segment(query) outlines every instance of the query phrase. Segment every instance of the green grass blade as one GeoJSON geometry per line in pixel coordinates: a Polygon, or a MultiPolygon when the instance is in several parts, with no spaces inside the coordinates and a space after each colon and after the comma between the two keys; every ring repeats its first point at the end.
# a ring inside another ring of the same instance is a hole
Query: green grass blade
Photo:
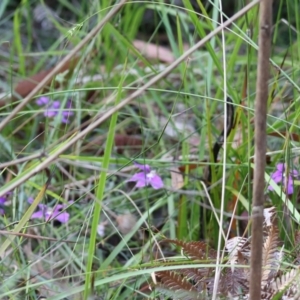
{"type": "MultiPolygon", "coordinates": [[[[103,160],[102,170],[100,174],[99,181],[96,192],[96,196],[98,200],[94,205],[94,210],[92,222],[92,226],[89,247],[88,254],[88,258],[86,270],[85,285],[84,295],[84,299],[88,299],[90,292],[92,264],[93,264],[96,243],[97,229],[99,223],[103,197],[105,190],[107,175],[107,171],[110,163],[110,159],[114,143],[115,130],[117,123],[118,115],[118,111],[112,115],[109,127],[104,155],[103,160]]],[[[117,105],[120,101],[122,93],[122,87],[125,77],[121,77],[117,96],[115,100],[115,105],[117,105]]],[[[124,69],[126,65],[125,62],[124,69]]]]}
{"type": "Polygon", "coordinates": [[[14,233],[18,233],[23,229],[25,225],[29,220],[31,216],[41,201],[47,188],[48,183],[46,183],[33,202],[26,212],[24,214],[20,221],[18,223],[16,227],[12,230],[12,235],[4,241],[4,242],[0,247],[0,257],[2,257],[3,259],[6,250],[13,242],[17,235],[13,235],[14,233]]]}

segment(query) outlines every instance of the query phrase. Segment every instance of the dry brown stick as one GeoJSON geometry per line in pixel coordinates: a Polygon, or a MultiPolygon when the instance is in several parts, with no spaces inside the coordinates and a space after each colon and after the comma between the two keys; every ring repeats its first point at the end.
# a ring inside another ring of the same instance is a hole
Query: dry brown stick
{"type": "Polygon", "coordinates": [[[109,11],[98,25],[92,29],[90,33],[67,55],[63,58],[61,62],[49,72],[47,76],[26,96],[20,103],[0,124],[0,133],[11,119],[19,112],[20,112],[23,107],[27,105],[30,100],[41,90],[50,83],[54,76],[61,71],[66,64],[73,58],[74,58],[77,53],[95,36],[96,36],[103,27],[121,8],[126,2],[126,0],[122,0],[114,6],[114,8],[109,11]]]}
{"type": "Polygon", "coordinates": [[[46,154],[41,153],[37,153],[29,156],[21,157],[23,158],[18,158],[14,160],[3,163],[0,164],[0,170],[8,167],[13,166],[26,162],[39,158],[41,158],[46,154]]]}
{"type": "Polygon", "coordinates": [[[270,67],[269,62],[271,46],[272,11],[272,0],[262,0],[260,4],[259,21],[259,44],[258,57],[257,76],[256,89],[255,112],[255,150],[254,173],[252,219],[252,231],[251,248],[250,271],[250,300],[254,300],[261,299],[261,285],[262,263],[263,231],[263,220],[264,198],[265,179],[264,178],[266,159],[265,160],[266,150],[266,141],[267,137],[266,130],[267,111],[268,91],[269,69],[270,67]]]}
{"type": "MultiPolygon", "coordinates": [[[[170,73],[170,72],[186,59],[194,52],[202,46],[207,42],[213,37],[240,17],[260,2],[260,0],[254,0],[246,6],[233,16],[214,30],[188,50],[174,62],[165,69],[160,73],[148,81],[141,87],[130,95],[125,99],[115,106],[111,108],[101,116],[97,115],[92,123],[86,128],[80,132],[66,143],[61,146],[57,151],[48,157],[36,167],[22,177],[15,181],[7,187],[0,191],[0,197],[17,187],[24,182],[33,176],[41,171],[49,165],[61,154],[79,140],[86,136],[90,132],[101,124],[113,115],[117,111],[145,92],[147,89],[170,73]]],[[[0,123],[0,130],[2,128],[0,123]]]]}
{"type": "Polygon", "coordinates": [[[59,239],[42,236],[30,234],[28,234],[17,232],[8,231],[4,230],[0,230],[0,235],[9,235],[18,236],[26,238],[42,240],[44,240],[56,242],[74,243],[78,243],[78,241],[73,241],[69,240],[59,239]]]}

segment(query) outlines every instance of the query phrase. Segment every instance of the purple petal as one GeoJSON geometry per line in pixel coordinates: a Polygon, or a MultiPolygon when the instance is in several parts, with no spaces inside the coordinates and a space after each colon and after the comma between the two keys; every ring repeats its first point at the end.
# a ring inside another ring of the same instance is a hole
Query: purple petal
{"type": "Polygon", "coordinates": [[[69,110],[72,108],[72,101],[70,100],[68,100],[66,105],[66,109],[64,111],[63,109],[62,116],[62,123],[66,124],[70,123],[69,122],[70,117],[74,115],[74,112],[69,110]]]}
{"type": "Polygon", "coordinates": [[[287,194],[289,195],[293,194],[293,184],[289,185],[287,187],[287,194]]]}
{"type": "Polygon", "coordinates": [[[42,203],[38,204],[39,209],[42,211],[46,212],[48,210],[48,206],[44,204],[40,204],[42,203]]]}
{"type": "Polygon", "coordinates": [[[46,97],[47,96],[43,96],[41,97],[36,100],[36,104],[40,106],[42,106],[48,104],[50,102],[50,98],[46,97]]]}
{"type": "Polygon", "coordinates": [[[53,211],[57,213],[58,212],[59,212],[67,206],[68,205],[62,204],[57,204],[54,208],[54,210],[53,211]]]}
{"type": "Polygon", "coordinates": [[[136,186],[138,188],[142,188],[148,185],[148,182],[144,181],[137,181],[136,186]]]}
{"type": "Polygon", "coordinates": [[[36,212],[31,215],[31,219],[35,219],[38,218],[38,219],[46,217],[45,216],[44,211],[40,210],[36,212]]]}
{"type": "Polygon", "coordinates": [[[66,108],[72,108],[72,100],[68,100],[66,104],[66,108]]]}
{"type": "Polygon", "coordinates": [[[145,173],[141,172],[136,174],[135,174],[128,180],[129,182],[133,181],[137,182],[136,185],[136,187],[140,187],[139,188],[147,186],[148,184],[147,178],[145,173]]]}
{"type": "Polygon", "coordinates": [[[64,110],[62,113],[62,116],[67,117],[74,115],[75,114],[71,111],[64,110]]]}
{"type": "Polygon", "coordinates": [[[151,168],[150,166],[146,164],[147,165],[140,164],[136,162],[134,162],[134,165],[143,171],[147,173],[150,173],[151,172],[151,168]]]}
{"type": "Polygon", "coordinates": [[[163,188],[164,185],[162,180],[160,176],[156,175],[155,175],[150,179],[150,183],[151,185],[154,189],[158,189],[163,188]]]}
{"type": "Polygon", "coordinates": [[[70,123],[69,118],[69,117],[62,116],[61,122],[64,124],[66,124],[70,123]]]}
{"type": "MultiPolygon", "coordinates": [[[[48,206],[44,204],[40,204],[42,203],[38,204],[39,209],[42,211],[44,211],[48,209],[48,206]]],[[[33,197],[29,197],[27,200],[28,203],[31,204],[33,203],[35,199],[33,197]]]]}
{"type": "Polygon", "coordinates": [[[276,169],[282,173],[280,174],[284,173],[285,169],[285,164],[283,163],[279,163],[276,165],[276,169]]]}
{"type": "Polygon", "coordinates": [[[58,114],[60,106],[60,102],[58,101],[53,101],[50,107],[47,108],[44,113],[44,116],[47,117],[51,118],[56,116],[58,114]]]}
{"type": "Polygon", "coordinates": [[[289,176],[288,179],[287,183],[285,184],[287,184],[286,189],[287,194],[289,195],[293,194],[293,180],[291,176],[289,176]]]}
{"type": "MultiPolygon", "coordinates": [[[[293,194],[294,189],[293,185],[293,181],[292,176],[297,177],[299,176],[299,174],[297,170],[292,169],[289,174],[287,180],[285,177],[285,165],[284,163],[280,163],[276,165],[276,170],[275,172],[271,174],[271,178],[277,183],[281,183],[281,184],[285,185],[285,190],[288,195],[293,194]]],[[[275,190],[270,186],[269,185],[268,190],[275,190]]]]}
{"type": "Polygon", "coordinates": [[[58,112],[51,109],[52,110],[47,110],[44,112],[44,116],[50,118],[51,118],[55,117],[58,113],[58,112]]]}
{"type": "Polygon", "coordinates": [[[46,219],[47,221],[54,220],[54,219],[57,220],[62,223],[67,223],[69,219],[70,215],[66,211],[60,212],[64,209],[74,202],[75,201],[69,201],[69,204],[59,204],[54,207],[53,211],[49,210],[46,215],[46,219]]]}
{"type": "Polygon", "coordinates": [[[0,215],[4,215],[5,214],[4,209],[0,208],[0,215]]]}
{"type": "Polygon", "coordinates": [[[282,172],[278,170],[276,171],[275,172],[271,174],[271,178],[277,183],[283,182],[282,181],[284,177],[284,173],[282,173],[282,172]]]}
{"type": "Polygon", "coordinates": [[[140,172],[135,174],[128,180],[126,181],[130,182],[135,181],[140,182],[138,181],[147,182],[147,176],[144,172],[140,172]]]}
{"type": "Polygon", "coordinates": [[[60,107],[60,102],[58,101],[53,101],[52,105],[51,106],[52,109],[59,109],[60,107]]]}
{"type": "Polygon", "coordinates": [[[27,201],[28,201],[28,203],[32,204],[34,202],[34,198],[33,197],[29,197],[27,201]]]}
{"type": "MultiPolygon", "coordinates": [[[[45,215],[48,209],[47,205],[43,204],[39,203],[41,204],[38,204],[39,210],[32,214],[31,219],[40,218],[44,218],[45,215]]],[[[28,203],[31,204],[33,203],[35,199],[33,197],[29,197],[27,200],[28,203]]]]}
{"type": "Polygon", "coordinates": [[[69,219],[69,213],[65,212],[57,212],[53,211],[51,214],[51,212],[47,213],[46,218],[47,221],[53,220],[53,219],[57,220],[62,223],[67,223],[69,219]]]}
{"type": "Polygon", "coordinates": [[[12,194],[12,192],[8,192],[1,197],[0,198],[0,206],[2,203],[2,205],[6,202],[8,197],[12,194]]]}

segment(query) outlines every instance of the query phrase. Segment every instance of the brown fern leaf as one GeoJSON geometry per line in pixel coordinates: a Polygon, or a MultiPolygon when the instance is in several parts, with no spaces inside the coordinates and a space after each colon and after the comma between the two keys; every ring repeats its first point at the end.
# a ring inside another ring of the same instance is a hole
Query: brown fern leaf
{"type": "Polygon", "coordinates": [[[277,216],[276,207],[272,206],[274,207],[266,208],[265,208],[263,213],[264,215],[264,221],[263,225],[266,229],[267,228],[275,224],[276,220],[276,214],[277,216]]]}
{"type": "Polygon", "coordinates": [[[276,225],[273,225],[269,227],[268,235],[263,246],[263,250],[262,265],[263,269],[262,274],[262,288],[270,283],[271,280],[275,278],[282,260],[282,255],[280,251],[276,248],[279,246],[279,231],[276,225]]]}
{"type": "Polygon", "coordinates": [[[208,268],[199,269],[191,268],[184,268],[186,269],[181,269],[180,272],[183,276],[189,280],[192,280],[193,282],[197,282],[202,280],[210,276],[211,276],[212,272],[213,271],[208,268]]]}
{"type": "Polygon", "coordinates": [[[197,290],[198,292],[202,292],[202,291],[206,292],[207,288],[207,283],[213,278],[213,274],[215,270],[215,266],[211,268],[202,268],[200,269],[188,268],[180,270],[180,273],[186,278],[190,281],[192,281],[194,286],[197,290]]]}
{"type": "Polygon", "coordinates": [[[160,283],[157,287],[163,288],[170,291],[174,291],[176,296],[177,297],[172,299],[182,299],[186,300],[193,299],[197,299],[197,298],[199,294],[194,286],[186,279],[180,274],[175,272],[169,271],[162,271],[156,273],[156,276],[160,278],[160,283]],[[180,298],[179,296],[180,293],[180,298]]]}
{"type": "Polygon", "coordinates": [[[235,252],[241,252],[250,256],[250,243],[248,239],[247,238],[239,237],[238,236],[228,240],[225,242],[225,246],[229,253],[229,254],[233,253],[235,257],[235,252]]]}
{"type": "Polygon", "coordinates": [[[270,284],[269,290],[273,295],[273,296],[278,293],[284,292],[283,295],[289,297],[293,297],[293,299],[299,299],[299,296],[295,297],[296,294],[299,293],[300,283],[300,268],[296,268],[298,269],[293,269],[286,273],[285,273],[275,280],[270,284]]]}
{"type": "Polygon", "coordinates": [[[248,239],[241,237],[235,237],[230,239],[225,242],[225,246],[229,254],[228,261],[231,265],[233,270],[235,264],[249,265],[250,253],[250,243],[248,239]]]}
{"type": "Polygon", "coordinates": [[[212,249],[210,249],[208,245],[204,242],[198,241],[186,242],[178,240],[166,239],[165,242],[172,243],[180,247],[182,247],[183,251],[190,259],[195,260],[214,260],[216,257],[216,251],[212,249]]]}
{"type": "MultiPolygon", "coordinates": [[[[163,286],[159,285],[158,285],[155,287],[156,291],[157,291],[166,296],[167,296],[167,299],[178,300],[207,300],[207,297],[204,295],[206,294],[199,294],[201,293],[195,294],[194,292],[186,291],[173,291],[168,289],[163,286]]],[[[160,300],[161,299],[163,298],[159,298],[160,300]]],[[[154,298],[157,299],[158,299],[158,298],[154,298]]]]}
{"type": "Polygon", "coordinates": [[[271,207],[269,208],[265,208],[263,212],[264,216],[263,229],[263,239],[265,243],[269,235],[270,229],[272,226],[277,224],[277,216],[276,209],[275,207],[271,207]]]}
{"type": "MultiPolygon", "coordinates": [[[[244,295],[248,293],[249,289],[249,283],[246,274],[242,268],[235,268],[233,272],[231,268],[226,268],[222,273],[219,279],[218,286],[218,294],[226,299],[230,298],[231,297],[239,297],[244,295]]],[[[207,289],[208,294],[211,294],[213,290],[214,284],[214,278],[210,278],[212,279],[208,282],[207,289]]]]}

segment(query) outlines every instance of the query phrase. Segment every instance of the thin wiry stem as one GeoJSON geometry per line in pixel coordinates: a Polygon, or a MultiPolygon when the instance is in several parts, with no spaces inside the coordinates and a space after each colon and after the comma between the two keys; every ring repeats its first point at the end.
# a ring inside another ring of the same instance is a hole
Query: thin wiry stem
{"type": "MultiPolygon", "coordinates": [[[[224,129],[224,141],[223,146],[224,144],[223,157],[222,178],[221,201],[220,214],[220,218],[218,242],[217,252],[216,267],[214,282],[214,286],[212,298],[214,300],[217,298],[218,290],[218,285],[220,277],[221,269],[219,265],[222,260],[224,256],[224,250],[221,255],[222,236],[223,230],[222,225],[223,227],[224,207],[225,194],[226,178],[226,168],[227,146],[226,148],[227,140],[227,128],[228,124],[227,117],[227,83],[226,51],[226,47],[224,30],[221,31],[222,41],[222,48],[223,68],[224,72],[223,76],[224,96],[224,123],[223,127],[224,129]]],[[[222,4],[222,0],[219,0],[220,14],[220,21],[222,25],[223,23],[222,4]]]]}

